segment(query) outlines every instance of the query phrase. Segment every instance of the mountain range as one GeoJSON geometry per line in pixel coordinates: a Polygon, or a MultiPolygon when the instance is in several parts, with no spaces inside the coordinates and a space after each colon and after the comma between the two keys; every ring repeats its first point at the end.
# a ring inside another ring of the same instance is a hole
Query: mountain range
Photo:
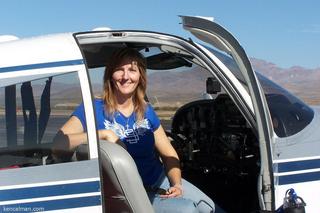
{"type": "Polygon", "coordinates": [[[254,58],[250,58],[253,69],[261,73],[265,76],[291,92],[302,99],[302,100],[311,105],[320,105],[320,82],[319,84],[320,76],[320,67],[313,69],[309,69],[298,66],[294,66],[289,68],[282,68],[272,63],[268,62],[264,60],[254,58]]]}
{"type": "MultiPolygon", "coordinates": [[[[179,106],[181,104],[176,100],[183,100],[197,99],[201,98],[201,93],[205,91],[205,83],[208,76],[208,72],[199,72],[199,68],[191,68],[187,71],[181,72],[172,72],[162,71],[149,74],[148,79],[148,96],[151,103],[160,102],[168,103],[164,105],[175,105],[179,106]]],[[[285,88],[308,104],[313,105],[320,105],[320,68],[310,69],[298,66],[294,66],[289,68],[282,68],[270,62],[263,60],[254,58],[250,58],[251,63],[254,70],[261,73],[265,76],[281,86],[285,88]]],[[[81,101],[81,91],[79,87],[75,87],[71,84],[54,82],[52,85],[51,90],[51,102],[52,106],[64,105],[71,106],[81,101]]],[[[43,85],[33,85],[33,91],[35,99],[40,98],[43,89],[43,85]]],[[[103,85],[94,82],[92,85],[94,91],[99,94],[103,85]]],[[[4,91],[0,90],[0,100],[2,100],[0,106],[4,105],[4,91]]],[[[20,92],[17,90],[17,96],[20,96],[20,92]]],[[[37,100],[35,104],[40,104],[39,100],[37,100]]],[[[20,102],[20,98],[16,99],[20,102]]]]}
{"type": "MultiPolygon", "coordinates": [[[[250,61],[254,70],[261,73],[265,76],[297,96],[305,102],[311,105],[320,105],[320,85],[318,81],[320,80],[320,68],[312,69],[308,69],[298,66],[285,69],[264,60],[254,58],[250,58],[250,61]]],[[[185,72],[170,72],[170,75],[166,72],[157,72],[148,76],[148,85],[153,85],[149,88],[149,92],[158,99],[166,99],[161,101],[163,101],[175,104],[176,96],[180,99],[185,100],[192,98],[199,99],[199,91],[205,92],[205,81],[208,75],[204,72],[199,72],[199,67],[185,72]]]]}

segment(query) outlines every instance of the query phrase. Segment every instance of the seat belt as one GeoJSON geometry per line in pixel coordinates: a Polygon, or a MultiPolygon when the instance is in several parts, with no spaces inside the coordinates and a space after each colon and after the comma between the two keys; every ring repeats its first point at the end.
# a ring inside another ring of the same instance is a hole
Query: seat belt
{"type": "Polygon", "coordinates": [[[5,87],[5,115],[6,123],[7,141],[7,145],[8,147],[12,147],[17,145],[17,122],[16,103],[16,85],[13,85],[5,87]]]}
{"type": "Polygon", "coordinates": [[[51,111],[50,102],[50,91],[52,79],[52,77],[48,77],[50,78],[46,81],[46,84],[41,96],[41,107],[39,116],[38,127],[38,143],[40,144],[46,128],[50,115],[51,111]]]}
{"type": "Polygon", "coordinates": [[[27,146],[31,146],[37,144],[37,117],[36,110],[31,82],[30,81],[28,82],[24,82],[21,87],[21,92],[22,106],[24,122],[24,144],[27,146]]]}

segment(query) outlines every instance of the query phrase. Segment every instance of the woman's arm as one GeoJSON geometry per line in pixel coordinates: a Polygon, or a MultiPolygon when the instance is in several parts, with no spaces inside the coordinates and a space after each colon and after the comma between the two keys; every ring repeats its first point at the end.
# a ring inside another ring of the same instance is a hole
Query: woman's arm
{"type": "Polygon", "coordinates": [[[162,197],[174,197],[182,195],[181,176],[180,163],[179,158],[176,152],[165,133],[165,132],[162,126],[160,125],[158,129],[154,132],[155,142],[156,149],[157,149],[160,155],[165,167],[171,186],[168,190],[166,195],[162,195],[162,197]]]}
{"type": "MultiPolygon", "coordinates": [[[[52,151],[55,156],[58,156],[66,151],[74,150],[75,148],[81,144],[87,143],[87,134],[84,130],[81,122],[76,116],[72,116],[61,128],[55,137],[53,141],[53,149],[52,151]]],[[[98,135],[100,140],[101,139],[107,140],[111,142],[116,142],[120,139],[119,138],[113,131],[109,130],[98,130],[98,135]]]]}
{"type": "Polygon", "coordinates": [[[54,156],[60,156],[69,151],[72,150],[79,145],[86,142],[87,140],[87,134],[83,132],[83,128],[81,123],[79,119],[75,116],[72,116],[60,129],[56,135],[53,140],[53,147],[52,152],[54,156]]]}

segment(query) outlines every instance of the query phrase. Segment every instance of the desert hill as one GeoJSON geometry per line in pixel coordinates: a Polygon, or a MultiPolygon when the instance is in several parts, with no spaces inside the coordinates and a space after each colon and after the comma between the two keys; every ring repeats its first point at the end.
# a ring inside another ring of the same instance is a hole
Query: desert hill
{"type": "Polygon", "coordinates": [[[258,72],[260,72],[267,77],[280,85],[285,88],[306,102],[312,105],[320,105],[320,86],[319,82],[320,78],[320,68],[311,69],[307,69],[299,66],[295,66],[285,69],[278,66],[272,63],[260,59],[250,58],[251,62],[254,69],[258,72]]]}

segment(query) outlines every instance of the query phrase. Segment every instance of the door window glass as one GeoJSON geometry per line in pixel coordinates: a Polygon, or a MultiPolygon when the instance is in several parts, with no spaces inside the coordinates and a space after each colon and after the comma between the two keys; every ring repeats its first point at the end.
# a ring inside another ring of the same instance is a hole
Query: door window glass
{"type": "MultiPolygon", "coordinates": [[[[77,72],[73,73],[65,74],[23,82],[0,88],[0,160],[0,169],[16,168],[28,166],[35,166],[49,164],[59,162],[53,160],[51,153],[53,140],[58,131],[69,118],[74,109],[82,102],[82,96],[77,72]]],[[[72,160],[72,152],[67,160],[72,160]]]]}

